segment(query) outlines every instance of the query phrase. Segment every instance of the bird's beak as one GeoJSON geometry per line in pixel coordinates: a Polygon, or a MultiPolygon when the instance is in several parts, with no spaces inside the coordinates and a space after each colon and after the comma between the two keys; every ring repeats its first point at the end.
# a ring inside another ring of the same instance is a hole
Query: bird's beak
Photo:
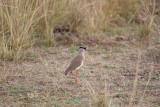
{"type": "Polygon", "coordinates": [[[87,51],[88,51],[88,49],[84,49],[87,51]]]}

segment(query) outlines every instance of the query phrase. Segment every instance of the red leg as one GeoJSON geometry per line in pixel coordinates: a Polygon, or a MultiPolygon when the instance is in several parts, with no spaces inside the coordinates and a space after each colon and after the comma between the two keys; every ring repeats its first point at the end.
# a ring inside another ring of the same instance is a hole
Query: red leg
{"type": "Polygon", "coordinates": [[[77,78],[75,78],[75,82],[77,85],[77,78]]]}
{"type": "Polygon", "coordinates": [[[78,76],[78,69],[76,72],[76,79],[78,76]]]}
{"type": "Polygon", "coordinates": [[[78,73],[78,69],[76,72],[76,76],[75,81],[76,79],[76,83],[77,85],[77,81],[78,73]]]}
{"type": "Polygon", "coordinates": [[[77,69],[76,74],[76,76],[74,76],[72,71],[70,71],[70,73],[73,77],[75,80],[76,85],[77,83],[78,71],[77,69]]]}
{"type": "Polygon", "coordinates": [[[75,80],[76,84],[77,82],[76,77],[74,76],[72,71],[70,71],[70,73],[75,80]]]}
{"type": "Polygon", "coordinates": [[[75,78],[72,71],[70,71],[70,75],[71,74],[73,78],[75,78]]]}
{"type": "Polygon", "coordinates": [[[71,71],[70,72],[70,73],[73,77],[73,72],[71,71]]]}

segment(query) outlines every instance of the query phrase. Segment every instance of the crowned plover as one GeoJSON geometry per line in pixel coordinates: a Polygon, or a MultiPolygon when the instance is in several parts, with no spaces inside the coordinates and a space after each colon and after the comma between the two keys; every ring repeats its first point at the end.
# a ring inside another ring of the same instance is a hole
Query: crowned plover
{"type": "Polygon", "coordinates": [[[79,68],[83,65],[85,57],[84,52],[85,54],[86,47],[84,46],[80,46],[79,48],[79,52],[78,53],[72,60],[69,66],[65,71],[65,75],[67,75],[69,71],[74,78],[76,83],[77,83],[78,72],[79,68]],[[76,70],[76,75],[75,78],[72,72],[74,70],[76,70]]]}

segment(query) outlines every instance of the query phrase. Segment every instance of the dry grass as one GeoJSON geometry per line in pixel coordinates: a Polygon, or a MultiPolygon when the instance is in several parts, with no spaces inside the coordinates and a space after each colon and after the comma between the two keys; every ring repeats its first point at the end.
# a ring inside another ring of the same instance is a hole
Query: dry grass
{"type": "Polygon", "coordinates": [[[1,52],[0,54],[2,59],[18,59],[22,57],[24,49],[29,47],[33,45],[35,42],[37,38],[44,39],[48,45],[52,44],[53,42],[53,30],[55,23],[59,23],[66,15],[64,14],[65,4],[66,0],[62,0],[62,2],[58,2],[58,3],[51,0],[36,0],[29,2],[25,0],[21,0],[11,1],[2,0],[0,1],[1,9],[0,20],[1,26],[1,30],[0,28],[1,34],[1,44],[0,46],[1,52]]]}
{"type": "Polygon", "coordinates": [[[0,0],[0,69],[1,73],[0,78],[0,106],[11,106],[15,107],[22,106],[44,107],[49,106],[68,107],[72,106],[77,107],[129,107],[159,107],[160,105],[160,86],[159,82],[160,78],[160,53],[159,49],[160,33],[159,19],[155,14],[156,12],[157,0],[142,0],[138,1],[132,0],[61,0],[33,0],[29,1],[23,0],[16,0],[12,1],[6,0],[0,0]],[[76,51],[78,48],[71,44],[77,44],[82,43],[90,45],[91,46],[86,54],[86,60],[85,65],[79,72],[80,76],[77,86],[70,76],[64,76],[63,72],[68,65],[70,58],[76,51]],[[61,44],[70,44],[71,47],[55,46],[61,44]],[[55,32],[56,28],[62,31],[55,32]],[[68,31],[64,32],[65,28],[66,27],[68,31]]]}
{"type": "Polygon", "coordinates": [[[49,46],[55,44],[54,36],[53,31],[56,26],[63,25],[68,25],[71,32],[76,32],[79,34],[89,34],[93,32],[106,31],[107,27],[112,26],[122,26],[129,21],[133,19],[136,14],[138,8],[137,7],[141,5],[134,0],[125,0],[122,2],[119,0],[103,0],[99,1],[95,0],[91,1],[81,0],[83,1],[75,0],[69,0],[71,1],[63,0],[34,0],[29,2],[25,0],[20,0],[12,1],[0,0],[0,12],[1,10],[0,19],[1,28],[0,31],[0,55],[2,59],[16,60],[22,57],[25,49],[32,46],[34,44],[40,43],[49,46]]]}
{"type": "Polygon", "coordinates": [[[142,49],[140,54],[137,57],[137,49],[130,46],[129,41],[122,41],[115,43],[113,40],[113,44],[109,44],[105,46],[100,48],[94,47],[90,47],[88,52],[86,54],[86,59],[85,64],[79,72],[79,78],[78,85],[75,84],[73,79],[69,75],[65,76],[63,72],[68,65],[69,61],[73,55],[78,50],[74,47],[68,48],[64,47],[36,48],[32,51],[38,56],[31,60],[25,61],[19,63],[7,62],[3,62],[1,67],[2,73],[0,84],[0,101],[1,106],[7,105],[11,106],[39,106],[43,107],[48,106],[62,106],[67,107],[71,106],[80,107],[109,107],[116,106],[120,107],[128,106],[130,103],[130,107],[154,107],[159,107],[159,63],[155,61],[149,60],[147,55],[142,49]]]}

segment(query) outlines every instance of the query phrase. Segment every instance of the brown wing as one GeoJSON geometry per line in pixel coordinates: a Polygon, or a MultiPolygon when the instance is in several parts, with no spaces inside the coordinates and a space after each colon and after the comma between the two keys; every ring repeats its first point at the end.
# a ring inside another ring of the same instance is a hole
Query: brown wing
{"type": "Polygon", "coordinates": [[[83,58],[83,57],[79,55],[75,57],[74,57],[70,64],[70,66],[66,69],[65,74],[66,76],[67,74],[67,73],[74,70],[81,65],[83,58]]]}

